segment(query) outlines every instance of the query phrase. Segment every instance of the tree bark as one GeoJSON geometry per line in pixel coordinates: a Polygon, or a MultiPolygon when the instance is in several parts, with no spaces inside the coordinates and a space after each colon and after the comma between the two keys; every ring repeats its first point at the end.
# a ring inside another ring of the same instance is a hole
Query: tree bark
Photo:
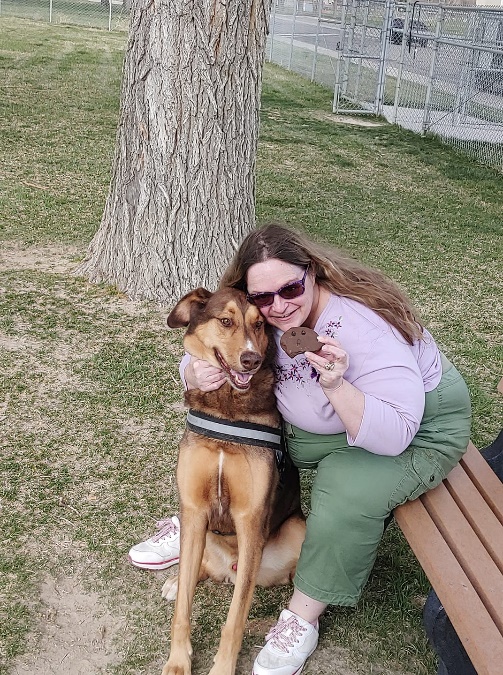
{"type": "Polygon", "coordinates": [[[152,299],[164,304],[171,303],[192,288],[202,285],[210,289],[215,287],[224,267],[240,241],[255,225],[255,162],[258,134],[262,71],[271,0],[138,0],[133,5],[128,44],[125,56],[120,115],[110,189],[100,226],[89,247],[87,258],[77,271],[94,282],[111,282],[133,299],[152,299]]]}

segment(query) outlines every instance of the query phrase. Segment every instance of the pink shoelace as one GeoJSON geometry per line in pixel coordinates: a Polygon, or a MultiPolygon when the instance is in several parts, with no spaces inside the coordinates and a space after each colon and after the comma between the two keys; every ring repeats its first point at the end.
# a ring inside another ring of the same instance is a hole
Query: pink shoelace
{"type": "Polygon", "coordinates": [[[178,534],[179,530],[178,526],[173,521],[171,518],[160,520],[156,522],[156,529],[159,531],[152,537],[152,541],[157,542],[164,537],[178,534]]]}
{"type": "Polygon", "coordinates": [[[291,647],[298,642],[298,639],[307,629],[299,624],[295,617],[290,617],[287,621],[280,620],[276,626],[267,634],[266,641],[271,641],[274,646],[279,650],[288,653],[291,647]]]}

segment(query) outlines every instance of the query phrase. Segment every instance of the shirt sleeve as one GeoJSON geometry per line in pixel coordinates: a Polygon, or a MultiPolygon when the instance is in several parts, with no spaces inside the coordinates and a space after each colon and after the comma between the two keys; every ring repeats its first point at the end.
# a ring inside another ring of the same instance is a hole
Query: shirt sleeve
{"type": "Polygon", "coordinates": [[[181,380],[185,390],[189,389],[188,388],[185,378],[185,369],[189,363],[190,361],[190,354],[186,352],[183,357],[179,365],[179,371],[181,380]]]}
{"type": "Polygon", "coordinates": [[[377,339],[368,355],[360,376],[353,380],[352,384],[365,394],[364,411],[359,431],[355,438],[347,435],[349,445],[359,446],[374,454],[396,456],[402,453],[410,444],[418,430],[423,416],[425,403],[424,383],[419,367],[408,345],[397,338],[392,331],[387,331],[381,338],[377,339]]]}

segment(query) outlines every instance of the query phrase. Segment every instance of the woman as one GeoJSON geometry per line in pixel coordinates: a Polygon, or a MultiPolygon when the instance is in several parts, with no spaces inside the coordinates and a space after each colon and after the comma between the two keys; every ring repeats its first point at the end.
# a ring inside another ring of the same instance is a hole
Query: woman
{"type": "MultiPolygon", "coordinates": [[[[251,233],[243,242],[220,283],[243,289],[273,327],[277,346],[275,364],[277,405],[283,417],[288,451],[297,467],[315,469],[305,541],[299,559],[292,598],[255,661],[253,675],[295,675],[318,645],[318,619],[328,604],[355,606],[372,569],[386,519],[396,506],[438,485],[466,451],[470,433],[470,403],[467,388],[460,374],[440,352],[431,335],[420,324],[408,299],[386,276],[282,226],[274,223],[251,233]],[[281,349],[280,338],[284,331],[304,324],[318,332],[322,349],[291,358],[281,349]]],[[[157,536],[130,550],[131,562],[143,568],[158,555],[164,568],[177,561],[179,523],[167,520],[157,536]]],[[[187,387],[208,391],[218,388],[225,380],[220,370],[187,354],[180,366],[187,387]]]]}

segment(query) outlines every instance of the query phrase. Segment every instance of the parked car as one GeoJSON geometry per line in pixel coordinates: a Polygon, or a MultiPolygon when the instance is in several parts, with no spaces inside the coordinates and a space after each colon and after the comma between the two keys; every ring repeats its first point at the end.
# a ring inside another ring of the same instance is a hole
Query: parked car
{"type": "MultiPolygon", "coordinates": [[[[417,34],[420,33],[428,32],[428,27],[422,22],[415,19],[412,23],[412,28],[411,32],[409,27],[406,32],[407,45],[414,44],[420,47],[426,47],[428,43],[428,38],[417,34]]],[[[390,42],[393,44],[402,44],[404,33],[404,18],[393,18],[390,31],[390,42]]]]}

